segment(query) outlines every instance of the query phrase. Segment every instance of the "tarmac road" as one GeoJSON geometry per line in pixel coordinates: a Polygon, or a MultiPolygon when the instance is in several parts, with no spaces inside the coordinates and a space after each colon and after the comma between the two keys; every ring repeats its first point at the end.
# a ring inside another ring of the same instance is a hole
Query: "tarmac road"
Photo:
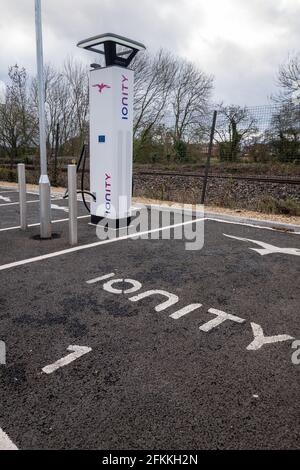
{"type": "MultiPolygon", "coordinates": [[[[8,364],[0,366],[1,388],[0,426],[19,449],[33,449],[284,449],[299,448],[300,428],[300,407],[299,403],[300,365],[294,365],[291,359],[293,338],[300,339],[299,309],[299,289],[300,257],[296,254],[270,253],[263,256],[250,248],[261,248],[252,242],[229,238],[223,234],[265,242],[279,248],[300,248],[299,235],[206,220],[204,249],[197,251],[186,251],[183,240],[139,240],[125,239],[24,265],[0,270],[0,339],[6,343],[8,364]],[[48,375],[42,369],[73,353],[68,348],[73,345],[92,349],[48,375]],[[253,325],[259,325],[264,334],[254,348],[247,349],[255,340],[253,325]],[[192,304],[200,304],[192,311],[176,319],[169,316],[192,304]],[[130,299],[145,291],[164,291],[136,301],[130,299]],[[286,335],[291,338],[270,343],[264,342],[268,336],[286,335]],[[216,325],[208,322],[221,318],[216,310],[233,316],[216,325]],[[174,302],[178,296],[178,301],[158,311],[154,309],[166,301],[174,302]],[[87,281],[109,274],[115,275],[88,285],[87,281]],[[114,283],[114,279],[128,279],[132,281],[114,283]],[[126,289],[132,289],[132,293],[115,293],[126,289]]],[[[57,223],[55,231],[62,234],[61,238],[42,244],[32,238],[26,240],[26,249],[21,251],[23,233],[13,231],[14,243],[9,242],[12,232],[0,232],[1,267],[6,263],[68,248],[64,236],[68,225],[57,223]]],[[[84,220],[80,220],[80,242],[96,242],[95,230],[84,220]]],[[[39,232],[36,226],[30,229],[31,236],[39,232]]]]}

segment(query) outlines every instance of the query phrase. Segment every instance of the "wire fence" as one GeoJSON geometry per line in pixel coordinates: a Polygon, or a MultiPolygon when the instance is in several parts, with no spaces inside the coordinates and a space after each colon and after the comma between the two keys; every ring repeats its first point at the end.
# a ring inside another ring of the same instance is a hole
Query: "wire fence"
{"type": "MultiPolygon", "coordinates": [[[[240,210],[244,209],[300,216],[300,105],[270,105],[243,108],[235,106],[218,108],[215,128],[210,155],[209,150],[210,138],[212,134],[213,109],[201,115],[190,132],[177,139],[171,122],[165,122],[153,129],[153,133],[146,145],[138,148],[138,142],[134,141],[134,196],[139,197],[188,203],[199,203],[204,201],[208,205],[240,210]]],[[[67,183],[66,165],[80,156],[75,154],[58,154],[56,162],[49,150],[48,157],[49,172],[51,183],[65,188],[67,183]]],[[[22,162],[22,157],[13,161],[0,158],[0,181],[16,180],[16,163],[22,162]]],[[[38,180],[39,172],[38,159],[34,156],[26,156],[27,182],[35,184],[38,180]]],[[[78,188],[82,184],[85,189],[89,189],[89,160],[87,155],[86,174],[78,173],[78,188]]]]}
{"type": "MultiPolygon", "coordinates": [[[[300,105],[291,104],[271,105],[250,107],[230,106],[217,106],[217,116],[210,161],[210,173],[216,174],[270,176],[279,176],[300,177],[300,105]]],[[[158,125],[154,126],[149,138],[142,147],[136,139],[134,142],[134,170],[139,171],[141,163],[144,170],[160,170],[205,173],[213,118],[213,108],[195,118],[187,133],[177,138],[174,123],[171,119],[166,119],[158,125]]],[[[16,179],[16,164],[23,161],[32,175],[32,181],[36,180],[39,169],[39,161],[36,150],[34,155],[19,156],[13,160],[9,157],[0,154],[0,179],[16,179]]],[[[54,184],[65,184],[65,168],[73,159],[77,160],[80,156],[75,153],[65,154],[57,154],[56,160],[49,149],[48,154],[49,173],[54,184]]]]}
{"type": "Polygon", "coordinates": [[[224,107],[219,109],[216,126],[215,137],[215,154],[220,161],[243,162],[258,162],[265,163],[270,162],[293,163],[300,163],[300,105],[287,104],[289,105],[271,105],[251,107],[224,107]]]}
{"type": "MultiPolygon", "coordinates": [[[[249,107],[231,106],[220,106],[216,108],[218,112],[212,152],[213,162],[259,163],[300,163],[300,105],[288,104],[249,107]]],[[[170,115],[167,115],[163,125],[156,129],[156,133],[148,148],[144,146],[140,161],[144,163],[195,163],[205,159],[208,151],[210,134],[213,117],[213,110],[209,110],[194,120],[194,124],[188,128],[188,132],[179,135],[170,115]]]]}

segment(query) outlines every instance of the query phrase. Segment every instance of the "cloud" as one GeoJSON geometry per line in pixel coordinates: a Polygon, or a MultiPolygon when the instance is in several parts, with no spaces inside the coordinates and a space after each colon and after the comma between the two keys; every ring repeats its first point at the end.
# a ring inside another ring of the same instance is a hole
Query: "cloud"
{"type": "MultiPolygon", "coordinates": [[[[274,91],[276,74],[279,64],[285,61],[290,51],[296,51],[300,42],[300,33],[298,23],[300,12],[300,0],[252,0],[247,2],[239,0],[211,0],[207,2],[196,0],[94,0],[43,0],[44,51],[45,60],[59,66],[67,56],[76,56],[87,64],[94,59],[89,54],[76,48],[76,43],[81,39],[108,31],[117,33],[145,43],[149,50],[155,52],[161,47],[194,61],[201,68],[214,75],[216,80],[215,93],[216,101],[253,105],[265,104],[274,91]]],[[[10,0],[1,11],[0,26],[1,44],[0,71],[0,80],[6,80],[8,66],[17,63],[27,68],[30,73],[35,73],[35,51],[34,6],[33,0],[10,0]]]]}

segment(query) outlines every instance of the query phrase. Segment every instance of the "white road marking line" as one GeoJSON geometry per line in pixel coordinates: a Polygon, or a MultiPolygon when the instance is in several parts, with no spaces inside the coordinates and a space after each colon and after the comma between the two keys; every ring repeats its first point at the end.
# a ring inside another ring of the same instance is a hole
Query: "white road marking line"
{"type": "MultiPolygon", "coordinates": [[[[189,221],[174,225],[159,228],[147,231],[141,232],[138,234],[135,233],[112,239],[101,241],[64,250],[58,252],[54,252],[49,254],[27,259],[7,264],[0,266],[0,271],[5,270],[24,265],[40,261],[83,250],[93,248],[99,246],[135,238],[145,235],[182,226],[204,221],[205,220],[211,220],[215,221],[219,223],[230,223],[240,225],[250,225],[246,224],[221,221],[217,219],[207,218],[201,218],[199,219],[194,219],[189,221]]],[[[264,227],[252,226],[255,228],[266,228],[264,227]]],[[[298,232],[291,232],[295,234],[298,234],[298,232]]],[[[88,216],[82,216],[85,217],[90,217],[88,216]]]]}
{"type": "Polygon", "coordinates": [[[263,248],[250,248],[249,246],[249,249],[254,251],[263,256],[268,254],[272,254],[276,253],[292,255],[296,256],[300,256],[300,249],[296,248],[283,248],[272,245],[264,242],[246,238],[238,237],[232,235],[222,234],[226,237],[240,241],[242,241],[252,243],[260,246],[263,248]]]}
{"type": "MultiPolygon", "coordinates": [[[[245,226],[257,229],[261,229],[273,231],[280,233],[286,234],[286,232],[281,230],[280,231],[280,227],[277,228],[269,227],[261,225],[257,225],[243,222],[239,222],[223,220],[211,217],[206,217],[205,220],[213,221],[215,222],[228,224],[245,226]]],[[[300,235],[300,232],[292,231],[287,233],[295,235],[300,235]]],[[[267,221],[268,223],[272,223],[272,221],[267,221]]],[[[273,223],[276,224],[276,222],[273,223]]]]}
{"type": "MultiPolygon", "coordinates": [[[[0,207],[6,207],[15,205],[19,205],[19,202],[14,202],[12,203],[0,204],[0,207]]],[[[35,200],[29,201],[26,201],[26,203],[38,203],[39,201],[39,199],[35,200]]],[[[54,198],[51,199],[54,200],[63,200],[62,198],[58,199],[54,198]]],[[[59,207],[61,206],[56,206],[59,207]]]]}
{"type": "MultiPolygon", "coordinates": [[[[11,190],[7,189],[5,190],[1,190],[0,193],[19,193],[19,191],[17,190],[11,190]]],[[[26,194],[37,195],[39,195],[39,192],[36,192],[26,191],[26,194]]]]}
{"type": "Polygon", "coordinates": [[[71,346],[71,345],[66,349],[72,353],[62,358],[54,363],[43,368],[42,371],[47,374],[51,374],[57,370],[71,363],[77,359],[88,353],[92,351],[92,348],[88,347],[80,346],[71,346]]]}
{"type": "Polygon", "coordinates": [[[13,443],[5,432],[0,428],[0,450],[18,450],[17,446],[13,443]]]}
{"type": "Polygon", "coordinates": [[[205,219],[195,219],[175,225],[159,228],[143,232],[125,235],[114,239],[110,239],[76,247],[71,248],[28,259],[23,260],[7,264],[0,266],[0,271],[10,269],[16,267],[25,265],[44,260],[79,251],[113,243],[126,240],[153,233],[171,229],[178,226],[182,226],[191,224],[199,222],[205,219]]]}
{"type": "Polygon", "coordinates": [[[69,211],[68,207],[60,206],[55,204],[51,204],[51,209],[55,210],[59,210],[63,211],[67,213],[69,213],[69,211]]]}
{"type": "Polygon", "coordinates": [[[113,273],[111,273],[109,274],[86,281],[87,284],[92,284],[106,280],[111,278],[115,276],[115,274],[113,273]]]}
{"type": "MultiPolygon", "coordinates": [[[[296,224],[279,224],[282,226],[276,227],[277,221],[267,220],[261,220],[262,223],[266,222],[270,224],[271,223],[275,224],[273,227],[246,222],[239,221],[235,221],[234,218],[238,218],[232,215],[233,220],[226,220],[221,218],[223,214],[221,213],[219,217],[216,213],[214,216],[210,215],[211,216],[204,216],[204,220],[208,220],[217,222],[222,223],[245,226],[255,228],[268,230],[285,233],[285,232],[279,229],[283,227],[290,225],[294,226],[296,224]]],[[[140,203],[137,203],[137,208],[139,209],[144,206],[148,207],[154,207],[160,210],[164,211],[168,210],[172,212],[179,211],[183,210],[181,206],[173,206],[170,207],[168,206],[157,204],[142,204],[140,208],[140,203]]],[[[203,211],[196,210],[184,209],[188,212],[192,212],[196,217],[203,214],[203,211]]],[[[300,235],[300,232],[292,231],[289,234],[300,235]]],[[[209,212],[204,210],[204,214],[207,212],[209,215],[209,212]]],[[[260,219],[252,219],[257,221],[260,219]]]]}
{"type": "Polygon", "coordinates": [[[18,193],[18,191],[6,189],[7,190],[1,190],[0,193],[4,194],[11,193],[18,193]]]}
{"type": "Polygon", "coordinates": [[[6,365],[6,343],[4,341],[0,340],[0,365],[6,365]]]}
{"type": "MultiPolygon", "coordinates": [[[[69,210],[67,206],[60,206],[53,204],[51,206],[52,209],[62,210],[66,212],[69,212],[69,210]]],[[[19,205],[19,202],[15,202],[11,203],[8,202],[4,204],[0,204],[0,207],[4,207],[16,205],[19,205]]],[[[56,201],[65,200],[64,198],[60,198],[54,197],[52,195],[51,199],[52,201],[56,201]]],[[[39,201],[39,199],[35,200],[29,201],[26,201],[26,203],[38,203],[39,201]]],[[[0,196],[0,200],[2,198],[3,200],[7,199],[0,196]]],[[[81,201],[79,200],[79,202],[83,202],[81,201]]]]}
{"type": "MultiPolygon", "coordinates": [[[[14,206],[20,203],[19,202],[19,201],[15,202],[10,202],[6,204],[0,204],[0,207],[14,206]]],[[[51,196],[51,200],[54,201],[63,201],[66,200],[62,197],[59,197],[59,198],[51,196]]],[[[40,202],[40,200],[38,199],[33,200],[35,201],[26,201],[27,203],[28,204],[32,202],[40,202]]],[[[30,193],[33,194],[35,193],[30,193]]],[[[60,207],[62,206],[57,206],[60,207]]]]}
{"type": "MultiPolygon", "coordinates": [[[[10,206],[19,205],[19,202],[14,202],[12,203],[0,204],[0,207],[6,207],[10,206]]],[[[25,201],[28,203],[34,203],[39,202],[39,200],[36,200],[32,201],[25,201]]]]}
{"type": "MultiPolygon", "coordinates": [[[[8,231],[12,230],[16,230],[21,228],[20,226],[16,226],[14,227],[9,227],[0,229],[0,232],[8,231]]],[[[58,223],[68,221],[70,220],[67,218],[64,219],[54,220],[52,220],[52,223],[58,223]]],[[[32,224],[29,224],[28,227],[35,227],[40,226],[40,223],[36,223],[32,224]]],[[[89,216],[91,215],[88,215],[84,216],[80,216],[76,218],[78,219],[83,219],[91,217],[89,216]]]]}
{"type": "Polygon", "coordinates": [[[6,202],[11,202],[11,199],[9,197],[1,196],[0,194],[0,199],[6,202]]]}
{"type": "Polygon", "coordinates": [[[174,319],[178,319],[199,308],[202,307],[202,304],[198,303],[194,304],[191,304],[177,311],[170,315],[171,318],[174,319]]]}

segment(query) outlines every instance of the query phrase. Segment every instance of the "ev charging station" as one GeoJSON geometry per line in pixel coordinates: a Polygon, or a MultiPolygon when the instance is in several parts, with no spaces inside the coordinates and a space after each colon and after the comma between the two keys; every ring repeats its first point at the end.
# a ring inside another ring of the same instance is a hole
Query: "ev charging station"
{"type": "Polygon", "coordinates": [[[132,197],[132,166],[133,144],[133,109],[134,87],[134,72],[128,68],[131,62],[138,52],[145,49],[144,45],[118,35],[107,33],[78,42],[78,47],[104,55],[105,59],[105,67],[95,64],[91,65],[89,89],[90,105],[90,191],[95,198],[91,203],[91,222],[96,225],[104,219],[108,221],[109,226],[117,228],[130,224],[132,197]]]}

